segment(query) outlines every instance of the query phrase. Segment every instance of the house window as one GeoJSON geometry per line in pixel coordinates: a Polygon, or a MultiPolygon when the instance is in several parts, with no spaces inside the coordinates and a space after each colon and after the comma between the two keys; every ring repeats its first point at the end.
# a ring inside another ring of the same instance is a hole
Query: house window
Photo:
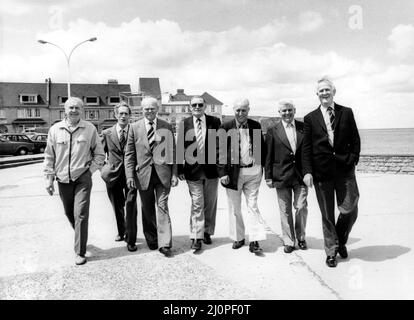
{"type": "Polygon", "coordinates": [[[59,104],[63,104],[67,101],[68,97],[64,96],[60,96],[62,97],[59,97],[59,104]]]}
{"type": "Polygon", "coordinates": [[[98,105],[99,103],[99,98],[96,96],[90,96],[85,98],[85,103],[88,105],[98,105]]]}
{"type": "Polygon", "coordinates": [[[215,112],[216,110],[215,109],[215,105],[212,105],[210,106],[211,112],[215,112]]]}
{"type": "Polygon", "coordinates": [[[40,109],[38,108],[25,108],[21,109],[18,109],[17,112],[17,117],[20,118],[40,118],[40,109]]]}
{"type": "Polygon", "coordinates": [[[167,113],[171,113],[171,107],[170,106],[166,106],[165,111],[167,113]]]}
{"type": "Polygon", "coordinates": [[[85,110],[85,115],[87,120],[97,120],[99,117],[99,110],[87,110],[86,112],[85,110]]]}
{"type": "Polygon", "coordinates": [[[5,110],[4,109],[0,109],[0,118],[6,118],[5,114],[5,110]]]}
{"type": "Polygon", "coordinates": [[[115,119],[115,115],[114,110],[109,110],[108,113],[108,118],[111,119],[115,119]]]}
{"type": "Polygon", "coordinates": [[[113,105],[114,105],[120,102],[120,97],[118,96],[112,96],[108,98],[108,104],[113,105]]]}
{"type": "Polygon", "coordinates": [[[37,103],[37,99],[38,95],[34,94],[21,94],[20,97],[20,103],[25,104],[32,104],[37,103]]]}

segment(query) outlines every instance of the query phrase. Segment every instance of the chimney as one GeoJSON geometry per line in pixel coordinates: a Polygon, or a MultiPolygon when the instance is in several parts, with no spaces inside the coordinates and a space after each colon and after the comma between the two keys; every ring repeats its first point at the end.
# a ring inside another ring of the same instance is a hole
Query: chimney
{"type": "Polygon", "coordinates": [[[118,80],[116,79],[108,79],[108,84],[118,84],[118,80]]]}
{"type": "Polygon", "coordinates": [[[52,79],[49,78],[45,79],[46,87],[46,101],[48,106],[50,106],[50,99],[51,91],[50,93],[51,85],[51,80],[52,79]]]}
{"type": "Polygon", "coordinates": [[[177,94],[184,94],[184,89],[177,89],[177,94]]]}

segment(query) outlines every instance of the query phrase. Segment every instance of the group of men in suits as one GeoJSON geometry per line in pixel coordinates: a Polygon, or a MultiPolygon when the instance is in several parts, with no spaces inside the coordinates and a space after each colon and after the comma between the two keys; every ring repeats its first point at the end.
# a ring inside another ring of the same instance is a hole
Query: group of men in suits
{"type": "MultiPolygon", "coordinates": [[[[337,253],[344,259],[348,256],[346,245],[350,231],[357,217],[359,193],[355,176],[355,165],[359,162],[360,140],[352,109],[334,103],[335,86],[328,78],[318,80],[316,93],[321,103],[319,107],[305,116],[304,123],[295,119],[295,106],[291,100],[281,100],[277,109],[282,120],[268,130],[264,139],[260,123],[248,117],[250,109],[249,100],[244,98],[236,100],[233,107],[235,118],[222,124],[218,118],[205,114],[206,104],[202,97],[196,96],[190,100],[191,115],[181,122],[176,141],[171,125],[157,116],[158,102],[155,98],[147,97],[142,100],[143,119],[130,124],[131,109],[127,104],[121,103],[115,106],[116,125],[102,132],[101,143],[96,140],[96,129],[92,128],[78,132],[85,133],[75,142],[86,141],[89,148],[78,149],[89,162],[73,169],[76,174],[66,177],[66,171],[77,165],[71,162],[72,135],[86,125],[78,120],[72,129],[70,106],[65,104],[66,117],[62,123],[51,128],[45,158],[48,193],[53,194],[53,179],[57,179],[66,214],[75,230],[75,250],[77,254],[76,264],[86,263],[84,256],[87,234],[87,222],[91,182],[82,178],[84,172],[100,169],[115,215],[118,231],[115,241],[126,240],[128,251],[136,251],[137,221],[137,190],[141,200],[143,232],[148,246],[151,250],[158,250],[167,257],[172,257],[172,231],[168,205],[168,199],[171,188],[177,185],[179,180],[186,180],[191,199],[190,230],[191,247],[195,253],[201,251],[202,243],[211,245],[215,229],[218,181],[225,187],[228,201],[230,237],[233,241],[232,249],[238,249],[245,245],[247,234],[249,241],[249,251],[255,254],[264,252],[258,241],[266,240],[266,226],[258,207],[258,195],[263,173],[268,187],[275,188],[279,206],[285,254],[290,253],[297,248],[307,250],[306,238],[307,202],[308,190],[314,185],[322,217],[326,262],[329,267],[335,267],[337,253]],[[246,197],[247,213],[243,214],[241,209],[242,193],[246,197]],[[84,179],[87,183],[87,192],[80,190],[77,200],[77,187],[85,184],[84,179]],[[340,214],[335,222],[335,195],[340,214]],[[106,153],[106,162],[102,165],[102,153],[106,153]],[[62,141],[63,133],[69,137],[66,142],[62,141]]],[[[81,100],[76,100],[77,107],[83,107],[81,100]]]]}

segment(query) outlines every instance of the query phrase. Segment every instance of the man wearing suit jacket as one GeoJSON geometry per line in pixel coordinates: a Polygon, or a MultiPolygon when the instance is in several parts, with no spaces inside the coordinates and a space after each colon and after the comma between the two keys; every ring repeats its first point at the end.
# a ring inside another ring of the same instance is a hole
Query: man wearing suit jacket
{"type": "Polygon", "coordinates": [[[196,252],[202,249],[202,240],[206,244],[211,244],[211,237],[214,233],[217,207],[217,199],[218,177],[216,162],[215,134],[221,123],[220,119],[205,114],[206,104],[202,97],[196,96],[191,99],[190,104],[192,116],[185,119],[181,122],[178,138],[180,146],[184,153],[184,159],[178,162],[178,168],[179,178],[187,181],[192,203],[191,207],[190,226],[190,237],[192,241],[191,247],[196,252]],[[194,158],[194,150],[196,155],[194,158]]]}
{"type": "Polygon", "coordinates": [[[229,211],[229,216],[230,236],[234,241],[232,248],[237,249],[241,248],[245,243],[245,223],[244,223],[241,209],[242,193],[245,195],[248,209],[246,222],[249,241],[249,251],[256,254],[261,254],[263,250],[261,249],[258,241],[266,240],[266,231],[264,222],[259,210],[257,203],[258,194],[261,182],[266,151],[260,123],[248,118],[248,114],[250,109],[248,99],[238,99],[234,104],[235,119],[227,122],[221,125],[221,129],[224,129],[226,133],[226,139],[219,138],[219,174],[221,183],[226,189],[228,199],[229,211]]]}
{"type": "Polygon", "coordinates": [[[308,187],[303,183],[302,168],[302,155],[303,123],[294,119],[295,111],[295,107],[292,101],[286,100],[279,101],[279,113],[281,117],[281,121],[274,126],[269,128],[266,136],[267,152],[265,168],[265,174],[266,184],[270,187],[276,187],[277,195],[278,199],[285,253],[291,253],[295,248],[295,243],[297,242],[299,249],[306,250],[307,246],[305,238],[305,232],[307,216],[308,212],[307,207],[307,201],[308,187]],[[295,209],[295,219],[293,219],[292,208],[292,193],[293,195],[293,206],[295,209]]]}
{"type": "Polygon", "coordinates": [[[148,247],[152,250],[159,248],[159,251],[167,257],[171,257],[172,237],[171,219],[169,215],[168,200],[170,189],[178,184],[176,164],[174,164],[175,148],[175,142],[170,124],[162,120],[157,117],[158,107],[158,102],[155,98],[149,97],[145,97],[141,102],[144,118],[132,124],[129,132],[125,157],[125,167],[128,187],[132,189],[138,189],[141,198],[143,231],[148,247]]]}
{"type": "Polygon", "coordinates": [[[127,243],[127,249],[130,251],[136,251],[137,217],[136,191],[128,188],[126,182],[124,160],[125,148],[129,130],[129,121],[131,114],[131,109],[124,101],[114,106],[114,112],[117,120],[117,124],[110,128],[102,131],[102,144],[107,157],[107,161],[101,171],[101,178],[106,182],[107,193],[114,211],[117,225],[118,234],[114,241],[121,241],[125,239],[127,243]],[[126,208],[126,216],[123,209],[126,208]]]}
{"type": "Polygon", "coordinates": [[[321,103],[319,107],[305,116],[304,121],[303,162],[304,181],[309,188],[314,184],[322,218],[325,251],[327,255],[326,264],[330,267],[336,267],[337,263],[336,258],[337,252],[343,258],[347,258],[348,254],[346,244],[353,225],[357,218],[359,193],[355,175],[355,167],[359,160],[360,148],[360,139],[352,109],[334,103],[333,99],[336,92],[334,84],[327,78],[321,78],[317,84],[317,94],[321,103]],[[338,208],[340,213],[335,224],[335,196],[338,208]]]}

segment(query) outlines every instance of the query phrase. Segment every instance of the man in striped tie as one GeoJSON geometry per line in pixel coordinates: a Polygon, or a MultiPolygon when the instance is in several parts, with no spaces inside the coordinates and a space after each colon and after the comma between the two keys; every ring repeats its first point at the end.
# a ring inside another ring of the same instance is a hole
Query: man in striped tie
{"type": "Polygon", "coordinates": [[[320,106],[305,116],[304,121],[304,134],[302,150],[303,171],[305,184],[309,187],[315,186],[316,194],[322,216],[325,251],[327,256],[326,263],[329,267],[337,267],[336,259],[337,253],[342,258],[348,258],[346,245],[350,232],[357,218],[359,194],[355,173],[355,167],[358,163],[360,151],[360,139],[352,109],[335,103],[334,99],[336,88],[331,80],[325,77],[318,80],[316,93],[320,101],[320,106]],[[336,222],[335,220],[335,195],[338,209],[340,213],[336,222]]]}
{"type": "Polygon", "coordinates": [[[127,184],[129,188],[138,189],[140,196],[142,207],[142,214],[143,232],[149,249],[154,250],[159,249],[159,251],[167,257],[171,257],[172,237],[171,219],[169,215],[168,200],[170,189],[178,184],[177,171],[176,164],[174,164],[175,152],[175,142],[171,125],[157,117],[158,107],[158,101],[152,97],[145,97],[141,102],[144,118],[132,124],[129,132],[125,156],[127,184]]]}
{"type": "Polygon", "coordinates": [[[131,114],[131,109],[124,101],[114,106],[114,113],[118,123],[102,132],[102,143],[107,157],[106,162],[101,171],[101,178],[106,182],[107,193],[114,211],[116,219],[118,233],[114,241],[119,241],[126,240],[128,251],[136,251],[136,250],[137,216],[136,190],[132,190],[127,187],[125,172],[124,160],[126,140],[130,126],[129,122],[131,114]]]}
{"type": "Polygon", "coordinates": [[[209,158],[209,141],[210,133],[214,133],[214,140],[216,131],[220,125],[220,119],[205,114],[206,106],[204,98],[196,96],[191,99],[190,104],[192,116],[185,119],[181,122],[178,137],[179,145],[183,147],[185,155],[183,163],[178,163],[178,168],[179,178],[187,181],[192,203],[191,207],[190,228],[190,237],[192,241],[191,248],[198,252],[202,249],[202,241],[206,244],[212,244],[211,235],[214,235],[217,206],[217,199],[218,177],[216,162],[216,152],[215,147],[209,158]],[[192,158],[193,152],[188,152],[191,150],[196,153],[196,157],[192,158]],[[208,160],[212,158],[213,162],[208,160]]]}

